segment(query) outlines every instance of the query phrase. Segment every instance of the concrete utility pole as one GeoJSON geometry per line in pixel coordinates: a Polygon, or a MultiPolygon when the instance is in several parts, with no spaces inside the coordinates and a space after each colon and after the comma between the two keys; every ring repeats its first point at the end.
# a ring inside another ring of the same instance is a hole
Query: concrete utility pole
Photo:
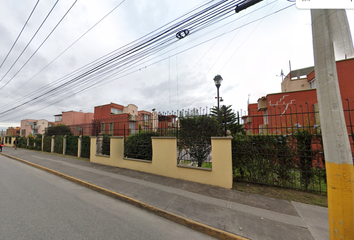
{"type": "Polygon", "coordinates": [[[330,10],[317,9],[311,10],[313,41],[315,64],[315,76],[317,83],[317,94],[325,157],[326,161],[328,200],[329,222],[330,239],[354,239],[354,173],[352,155],[346,126],[338,80],[336,65],[336,60],[354,56],[353,45],[345,10],[330,10]]]}

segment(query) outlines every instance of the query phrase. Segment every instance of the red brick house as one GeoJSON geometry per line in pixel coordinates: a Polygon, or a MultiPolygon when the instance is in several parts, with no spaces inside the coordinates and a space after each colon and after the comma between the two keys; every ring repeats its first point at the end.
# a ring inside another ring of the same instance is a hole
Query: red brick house
{"type": "MultiPolygon", "coordinates": [[[[291,71],[285,78],[282,83],[282,92],[269,94],[264,97],[258,99],[258,104],[248,104],[248,115],[243,117],[246,128],[248,134],[257,134],[272,131],[272,133],[283,134],[289,132],[294,125],[309,126],[320,125],[317,103],[316,82],[314,67],[307,68],[291,71]]],[[[353,125],[354,115],[351,116],[349,109],[354,107],[354,93],[353,89],[354,81],[354,59],[346,59],[336,62],[339,84],[345,117],[349,133],[352,131],[351,126],[353,125]]]]}

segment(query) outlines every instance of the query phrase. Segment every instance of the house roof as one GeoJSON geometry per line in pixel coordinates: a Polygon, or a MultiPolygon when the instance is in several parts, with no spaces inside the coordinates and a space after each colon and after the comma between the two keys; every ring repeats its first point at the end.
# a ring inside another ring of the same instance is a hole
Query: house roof
{"type": "Polygon", "coordinates": [[[300,69],[292,70],[290,73],[291,78],[297,77],[298,78],[302,77],[300,76],[305,76],[306,74],[306,76],[314,70],[314,66],[310,66],[312,67],[308,67],[300,69]]]}

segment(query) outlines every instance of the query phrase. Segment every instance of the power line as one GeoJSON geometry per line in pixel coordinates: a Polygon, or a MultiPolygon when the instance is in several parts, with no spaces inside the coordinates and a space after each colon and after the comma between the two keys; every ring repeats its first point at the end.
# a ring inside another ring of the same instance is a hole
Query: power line
{"type": "Polygon", "coordinates": [[[49,16],[50,15],[57,4],[59,0],[57,0],[45,18],[42,22],[38,29],[37,29],[35,33],[25,47],[15,61],[4,75],[0,80],[0,82],[6,77],[9,72],[17,62],[27,48],[30,44],[41,28],[49,16]]]}
{"type": "Polygon", "coordinates": [[[17,75],[27,64],[38,51],[51,35],[56,29],[62,21],[70,11],[76,3],[78,1],[76,0],[75,1],[63,16],[44,40],[34,52],[17,72],[3,85],[0,89],[1,90],[17,76],[17,75]]]}
{"type": "MultiPolygon", "coordinates": [[[[75,72],[79,73],[79,70],[82,72],[87,71],[84,69],[89,69],[89,68],[94,66],[91,61],[91,66],[88,64],[82,68],[78,70],[74,71],[74,72],[65,76],[54,83],[48,84],[50,85],[45,86],[33,93],[25,96],[22,99],[38,94],[38,91],[42,91],[43,90],[48,89],[55,84],[63,81],[71,76],[73,76],[75,72]]],[[[158,29],[157,29],[142,37],[140,38],[131,43],[124,46],[117,50],[121,50],[118,52],[124,52],[124,48],[130,47],[128,46],[133,44],[132,45],[139,42],[137,41],[144,39],[144,37],[147,37],[153,33],[158,31],[158,29]]],[[[207,5],[212,2],[213,2],[213,0],[200,5],[189,11],[185,13],[180,17],[182,17],[186,16],[199,8],[203,7],[207,5]]],[[[99,62],[103,62],[105,61],[116,52],[118,51],[116,50],[102,57],[97,60],[96,59],[97,65],[99,62]]],[[[54,61],[67,50],[67,49],[63,52],[53,60],[44,68],[34,76],[28,80],[25,84],[36,76],[54,61]]],[[[163,27],[165,27],[174,22],[175,21],[172,21],[162,26],[163,27]]],[[[73,43],[70,47],[79,40],[82,36],[80,38],[73,43]]],[[[85,34],[90,30],[92,29],[91,27],[85,34]]],[[[117,8],[122,2],[116,7],[117,8]]],[[[100,21],[103,20],[102,18],[100,21]]]]}
{"type": "MultiPolygon", "coordinates": [[[[80,74],[76,77],[65,83],[32,99],[13,108],[0,113],[2,115],[20,107],[26,105],[35,101],[39,101],[43,102],[43,99],[47,99],[55,94],[66,93],[62,90],[71,84],[71,88],[77,86],[81,86],[78,84],[84,84],[88,85],[89,81],[95,80],[95,82],[84,89],[88,89],[93,86],[97,86],[100,82],[98,81],[98,77],[102,77],[106,73],[114,70],[116,71],[129,64],[133,64],[135,62],[139,62],[139,58],[148,56],[154,53],[163,49],[167,46],[171,44],[171,37],[168,38],[161,42],[162,38],[160,39],[156,37],[154,38],[156,39],[148,41],[148,45],[145,41],[139,45],[137,45],[138,49],[134,48],[130,48],[128,52],[125,51],[120,55],[111,56],[107,61],[102,62],[99,64],[93,64],[94,68],[90,68],[89,70],[84,72],[80,74]],[[144,51],[146,52],[141,52],[141,50],[145,49],[149,47],[151,48],[144,51]],[[117,64],[117,60],[122,65],[114,65],[113,63],[117,64]],[[136,52],[136,55],[132,54],[136,52]]],[[[114,72],[110,77],[116,75],[122,72],[114,72]]],[[[273,14],[281,10],[275,12],[262,18],[264,18],[273,14]]],[[[217,37],[207,40],[209,41],[216,38],[217,37]]],[[[239,28],[237,28],[230,31],[231,32],[239,28]]],[[[225,35],[226,33],[217,36],[225,35]]],[[[205,43],[205,42],[198,44],[199,45],[205,43]]],[[[245,26],[251,23],[249,23],[244,25],[245,26]]],[[[177,25],[176,27],[181,26],[177,25]]],[[[83,90],[78,91],[82,92],[83,90]]]]}
{"type": "Polygon", "coordinates": [[[24,86],[30,81],[40,74],[43,70],[44,70],[49,66],[61,56],[68,50],[73,46],[89,32],[101,22],[107,17],[122,4],[126,0],[123,0],[103,17],[78,38],[63,51],[51,61],[44,67],[32,77],[30,78],[23,84],[5,97],[6,98],[11,95],[24,86]]]}
{"type": "MultiPolygon", "coordinates": [[[[117,54],[113,54],[105,59],[106,60],[101,61],[96,64],[92,64],[88,71],[80,74],[80,72],[78,76],[62,85],[51,90],[46,93],[38,96],[42,97],[47,94],[53,92],[53,90],[57,90],[62,87],[77,81],[81,78],[93,73],[104,68],[106,68],[113,62],[119,59],[124,62],[124,59],[135,53],[137,53],[143,49],[148,47],[164,39],[166,35],[172,31],[172,30],[184,25],[187,22],[191,21],[197,17],[205,13],[206,12],[218,7],[224,3],[225,3],[225,0],[224,1],[220,1],[197,13],[193,14],[189,16],[185,19],[176,23],[172,24],[172,27],[170,27],[163,29],[156,34],[144,41],[135,43],[130,47],[125,48],[121,49],[117,54]]],[[[172,40],[176,41],[174,35],[167,40],[172,40]]],[[[34,98],[37,99],[38,97],[34,98]]],[[[165,41],[166,44],[166,40],[165,41]]]]}
{"type": "Polygon", "coordinates": [[[2,67],[4,63],[7,59],[9,55],[13,49],[22,33],[31,17],[39,2],[39,0],[37,0],[37,1],[29,16],[26,21],[20,32],[12,46],[4,59],[0,66],[0,68],[2,67]]]}

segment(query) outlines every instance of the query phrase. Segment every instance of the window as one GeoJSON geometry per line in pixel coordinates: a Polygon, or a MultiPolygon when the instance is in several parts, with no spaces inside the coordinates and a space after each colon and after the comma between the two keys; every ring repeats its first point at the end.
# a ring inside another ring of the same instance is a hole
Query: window
{"type": "Polygon", "coordinates": [[[263,115],[264,117],[264,121],[263,119],[264,123],[264,124],[268,124],[268,114],[267,110],[265,110],[263,115]]]}
{"type": "Polygon", "coordinates": [[[76,126],[75,129],[75,131],[81,133],[83,128],[80,126],[76,126]]]}
{"type": "Polygon", "coordinates": [[[104,134],[105,134],[105,123],[101,123],[101,133],[104,134]]]}
{"type": "Polygon", "coordinates": [[[21,136],[26,136],[26,129],[22,129],[21,132],[21,136]]]}
{"type": "Polygon", "coordinates": [[[113,135],[114,128],[114,124],[115,123],[111,122],[109,124],[109,134],[113,135]]]}
{"type": "Polygon", "coordinates": [[[136,133],[136,123],[134,122],[130,122],[129,125],[131,135],[137,134],[136,133]]]}
{"type": "Polygon", "coordinates": [[[143,114],[143,121],[149,121],[149,115],[145,114],[143,114]]]}
{"type": "Polygon", "coordinates": [[[310,89],[315,89],[316,87],[316,82],[314,78],[311,82],[310,80],[310,89]]]}
{"type": "Polygon", "coordinates": [[[112,108],[111,109],[111,115],[113,115],[123,113],[123,111],[118,109],[112,108]]]}
{"type": "MultiPolygon", "coordinates": [[[[62,121],[62,115],[59,115],[55,116],[55,122],[56,122],[62,121]]],[[[43,124],[44,124],[44,123],[43,122],[43,124]]]]}

